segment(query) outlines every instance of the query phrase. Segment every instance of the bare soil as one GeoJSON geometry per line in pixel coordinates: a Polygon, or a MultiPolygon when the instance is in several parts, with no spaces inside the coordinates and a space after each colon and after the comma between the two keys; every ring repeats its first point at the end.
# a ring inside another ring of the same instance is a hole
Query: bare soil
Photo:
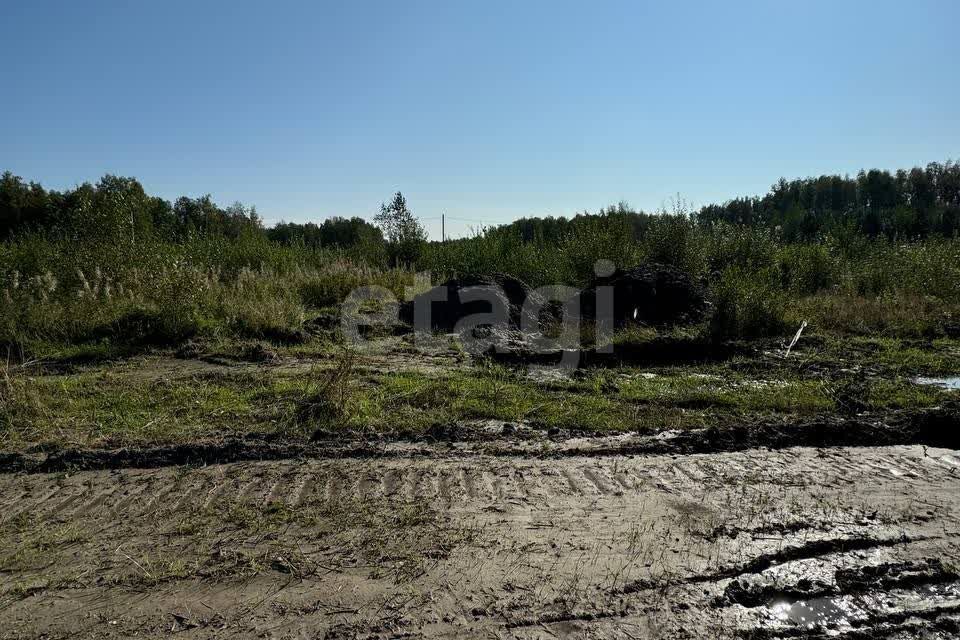
{"type": "Polygon", "coordinates": [[[960,587],[953,564],[960,556],[960,458],[954,450],[915,446],[754,449],[724,453],[673,455],[569,455],[554,457],[450,453],[446,445],[421,445],[418,456],[400,450],[375,458],[315,458],[178,467],[0,475],[2,573],[0,579],[0,638],[113,637],[371,637],[664,638],[783,637],[955,637],[960,611],[960,587]]]}

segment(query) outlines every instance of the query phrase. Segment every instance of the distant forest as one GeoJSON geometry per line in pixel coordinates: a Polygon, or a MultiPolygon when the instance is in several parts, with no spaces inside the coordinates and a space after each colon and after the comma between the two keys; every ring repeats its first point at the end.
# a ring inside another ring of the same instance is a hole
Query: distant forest
{"type": "MultiPolygon", "coordinates": [[[[62,237],[154,238],[178,242],[200,234],[237,238],[250,234],[264,235],[274,242],[286,245],[300,244],[317,248],[344,248],[384,242],[380,229],[361,218],[332,217],[319,224],[282,223],[266,229],[255,208],[238,203],[222,208],[208,196],[197,198],[180,197],[173,202],[147,194],[137,179],[106,175],[96,185],[85,183],[69,191],[54,191],[6,172],[0,178],[0,240],[32,233],[62,237]]],[[[763,196],[739,198],[684,213],[697,225],[708,226],[720,223],[766,228],[777,232],[785,242],[813,240],[832,234],[856,232],[866,236],[905,240],[936,236],[957,237],[960,232],[960,164],[950,161],[891,173],[884,170],[861,171],[854,177],[836,175],[779,181],[763,196]]],[[[578,225],[600,216],[624,216],[631,222],[639,238],[654,215],[635,211],[623,204],[600,210],[597,214],[582,214],[572,217],[530,217],[485,230],[487,234],[518,236],[525,242],[550,242],[560,241],[578,225]]]]}
{"type": "MultiPolygon", "coordinates": [[[[707,205],[689,214],[698,225],[707,226],[718,223],[766,228],[778,231],[785,242],[814,240],[828,234],[854,231],[870,237],[884,236],[893,239],[923,238],[933,236],[956,237],[960,231],[960,164],[948,161],[893,173],[882,170],[860,171],[856,177],[828,176],[790,180],[780,179],[766,195],[733,199],[723,204],[707,205]]],[[[573,218],[523,218],[497,229],[501,232],[517,232],[527,242],[556,240],[570,232],[580,219],[592,217],[587,213],[573,218]]],[[[625,203],[600,210],[598,216],[620,214],[632,219],[637,237],[642,235],[651,218],[649,214],[635,213],[625,203]]]]}

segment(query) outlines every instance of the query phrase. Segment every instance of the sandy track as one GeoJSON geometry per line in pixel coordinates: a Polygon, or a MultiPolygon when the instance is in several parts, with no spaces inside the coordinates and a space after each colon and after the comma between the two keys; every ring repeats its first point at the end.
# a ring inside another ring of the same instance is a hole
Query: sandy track
{"type": "Polygon", "coordinates": [[[822,632],[912,637],[921,629],[932,637],[955,637],[954,608],[960,607],[960,585],[949,564],[960,559],[960,455],[952,450],[907,447],[758,450],[686,456],[596,456],[541,460],[522,457],[480,456],[252,462],[196,468],[129,469],[58,474],[8,474],[0,476],[3,569],[0,578],[1,637],[101,637],[182,635],[186,637],[606,637],[618,638],[783,637],[822,632]],[[885,578],[859,582],[844,578],[866,566],[879,566],[885,578]]]}

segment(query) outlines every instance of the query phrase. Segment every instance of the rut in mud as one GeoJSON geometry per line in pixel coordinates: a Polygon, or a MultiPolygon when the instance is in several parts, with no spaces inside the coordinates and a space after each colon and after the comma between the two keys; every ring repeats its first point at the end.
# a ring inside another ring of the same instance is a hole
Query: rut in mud
{"type": "Polygon", "coordinates": [[[152,638],[183,630],[191,637],[428,637],[609,638],[796,637],[830,633],[845,637],[952,637],[960,604],[960,586],[954,569],[960,538],[960,458],[955,451],[921,446],[798,448],[684,455],[571,455],[541,459],[520,455],[450,455],[442,444],[425,456],[247,462],[207,466],[2,475],[0,482],[4,558],[0,582],[1,637],[119,637],[133,633],[152,638]]]}
{"type": "Polygon", "coordinates": [[[916,445],[960,449],[960,404],[950,403],[942,407],[851,418],[827,416],[804,420],[775,420],[651,435],[628,434],[612,437],[601,437],[558,431],[551,433],[534,429],[519,429],[502,423],[457,426],[445,430],[435,429],[419,440],[400,440],[382,437],[353,440],[336,437],[312,442],[261,437],[227,438],[219,441],[109,450],[87,449],[54,449],[29,453],[0,453],[0,473],[21,472],[33,473],[124,468],[155,468],[174,465],[203,465],[250,461],[337,457],[342,458],[432,457],[439,451],[448,456],[457,453],[468,455],[559,457],[588,456],[686,454],[741,451],[760,447],[774,449],[803,446],[824,448],[866,445],[916,445]],[[450,447],[440,451],[431,445],[438,440],[447,441],[450,447]]]}

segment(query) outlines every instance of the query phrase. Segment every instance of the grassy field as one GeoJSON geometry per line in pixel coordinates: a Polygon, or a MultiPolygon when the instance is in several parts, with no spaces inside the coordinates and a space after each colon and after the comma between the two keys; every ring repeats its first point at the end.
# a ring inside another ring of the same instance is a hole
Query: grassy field
{"type": "Polygon", "coordinates": [[[693,428],[776,419],[796,420],[818,415],[887,411],[934,406],[952,398],[950,391],[914,384],[914,375],[946,375],[960,370],[960,341],[912,342],[896,339],[808,339],[785,360],[772,344],[770,352],[753,346],[742,355],[710,363],[621,363],[616,366],[592,367],[547,380],[531,375],[526,368],[466,359],[454,340],[447,349],[427,355],[414,351],[404,339],[386,339],[363,352],[345,356],[339,345],[317,341],[306,346],[210,351],[188,361],[161,352],[79,365],[8,367],[0,382],[5,449],[25,449],[32,446],[81,447],[150,446],[258,435],[305,442],[317,434],[326,438],[443,438],[472,427],[493,425],[498,434],[505,425],[569,434],[640,432],[693,428]],[[270,357],[268,362],[249,362],[251,352],[270,357]]]}
{"type": "Polygon", "coordinates": [[[546,432],[590,433],[699,427],[778,415],[792,417],[934,406],[950,398],[947,392],[912,384],[916,374],[951,375],[960,371],[960,241],[934,237],[902,241],[857,235],[788,242],[774,230],[721,223],[704,226],[685,214],[651,217],[639,236],[626,213],[615,211],[584,219],[559,239],[525,241],[505,233],[484,233],[470,239],[423,245],[415,263],[394,268],[360,251],[277,244],[264,235],[248,234],[232,239],[203,234],[176,241],[146,238],[135,243],[29,234],[0,243],[0,343],[7,357],[0,383],[0,438],[6,450],[42,445],[86,447],[158,444],[250,434],[305,440],[316,433],[421,437],[484,421],[527,425],[546,432]],[[545,380],[527,375],[524,367],[469,357],[456,339],[442,338],[440,353],[421,354],[407,338],[383,338],[376,353],[349,353],[335,325],[340,303],[354,288],[376,284],[403,301],[451,276],[506,272],[532,285],[589,285],[598,259],[623,268],[654,262],[678,267],[704,288],[712,310],[702,322],[674,328],[629,327],[614,338],[617,352],[640,354],[666,337],[694,349],[724,345],[726,357],[705,362],[636,357],[585,368],[571,376],[545,380]],[[803,321],[809,324],[790,360],[777,356],[803,321]]]}

